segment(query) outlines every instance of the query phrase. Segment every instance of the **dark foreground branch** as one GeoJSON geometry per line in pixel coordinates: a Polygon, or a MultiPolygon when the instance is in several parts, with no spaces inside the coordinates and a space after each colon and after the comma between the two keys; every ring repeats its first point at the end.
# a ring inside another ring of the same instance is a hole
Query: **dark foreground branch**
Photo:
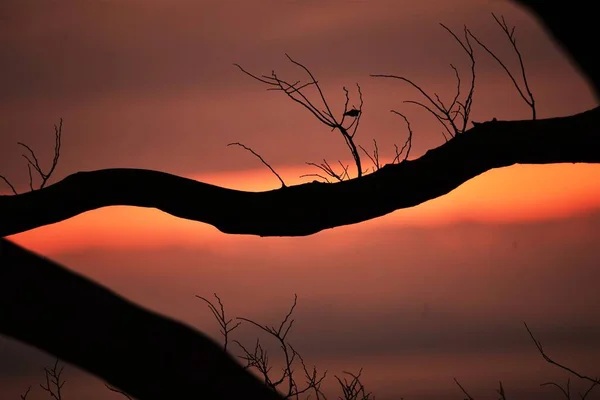
{"type": "Polygon", "coordinates": [[[385,215],[399,209],[411,207],[446,194],[467,181],[491,169],[517,164],[584,163],[600,163],[600,107],[577,115],[532,121],[496,121],[480,124],[417,159],[384,166],[380,170],[360,178],[333,184],[310,183],[263,192],[247,192],[228,189],[157,171],[134,169],[110,169],[76,173],[55,184],[36,191],[10,196],[0,196],[0,237],[14,234],[68,219],[84,212],[104,207],[122,205],[156,208],[177,217],[203,222],[214,226],[224,233],[266,236],[300,236],[313,234],[325,229],[357,223],[385,215]]]}
{"type": "Polygon", "coordinates": [[[109,290],[46,259],[22,248],[5,239],[0,239],[0,334],[6,335],[50,353],[97,376],[135,398],[144,399],[247,399],[281,400],[280,396],[263,385],[223,351],[221,346],[202,334],[182,324],[144,309],[127,301],[109,290]]]}
{"type": "Polygon", "coordinates": [[[597,14],[594,2],[584,0],[558,1],[524,0],[514,0],[514,2],[523,6],[532,14],[542,21],[545,29],[554,40],[558,44],[568,53],[595,91],[596,99],[600,99],[600,59],[592,49],[590,42],[587,38],[598,38],[597,14]]]}

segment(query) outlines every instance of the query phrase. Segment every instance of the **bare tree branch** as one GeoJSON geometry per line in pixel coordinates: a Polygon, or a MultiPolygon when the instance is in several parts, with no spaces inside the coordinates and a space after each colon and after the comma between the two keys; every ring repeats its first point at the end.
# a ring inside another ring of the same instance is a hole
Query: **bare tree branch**
{"type": "Polygon", "coordinates": [[[379,160],[379,151],[376,139],[373,139],[374,147],[373,156],[372,156],[367,152],[363,146],[359,146],[362,151],[366,154],[373,164],[373,171],[378,171],[381,167],[379,160]]]}
{"type": "Polygon", "coordinates": [[[264,165],[268,167],[271,171],[278,179],[282,185],[283,188],[287,187],[285,183],[281,177],[264,159],[257,153],[252,149],[239,142],[235,142],[233,143],[229,143],[228,146],[232,146],[234,145],[239,146],[250,152],[258,158],[264,165]]]}
{"type": "MultiPolygon", "coordinates": [[[[44,172],[34,151],[27,145],[21,142],[16,143],[29,151],[31,158],[25,154],[21,154],[27,161],[29,181],[29,186],[31,191],[35,190],[33,186],[33,180],[31,168],[33,167],[35,171],[39,174],[41,181],[39,189],[43,189],[51,177],[58,163],[60,156],[60,152],[62,133],[63,120],[61,118],[58,126],[54,124],[55,136],[55,140],[54,157],[50,168],[48,172],[44,172]]],[[[5,176],[0,175],[0,179],[4,181],[10,188],[14,195],[18,194],[15,188],[5,176]]]]}
{"type": "Polygon", "coordinates": [[[473,398],[459,382],[456,378],[453,378],[455,382],[457,385],[461,390],[467,397],[465,400],[474,400],[473,398]]]}
{"type": "Polygon", "coordinates": [[[506,396],[505,391],[503,385],[501,381],[499,381],[499,389],[497,389],[497,393],[500,395],[500,399],[498,400],[506,400],[506,396]]]}
{"type": "Polygon", "coordinates": [[[300,394],[305,394],[313,391],[317,399],[326,399],[320,388],[322,382],[326,376],[326,372],[320,376],[317,372],[316,367],[309,371],[303,359],[287,340],[287,336],[293,325],[294,321],[291,316],[297,304],[297,295],[294,295],[294,302],[290,309],[278,327],[265,325],[262,325],[248,318],[238,317],[237,319],[251,324],[257,327],[261,330],[277,340],[284,356],[284,365],[281,376],[277,379],[273,379],[270,374],[272,369],[270,365],[267,351],[260,343],[258,338],[252,351],[248,350],[241,342],[235,341],[243,352],[244,354],[238,357],[246,361],[246,368],[254,368],[260,373],[264,381],[265,385],[275,391],[282,385],[286,387],[283,393],[286,399],[294,398],[299,399],[300,394]],[[305,386],[299,387],[294,371],[294,363],[298,360],[301,364],[305,377],[305,386]]]}
{"type": "Polygon", "coordinates": [[[219,323],[221,329],[220,332],[224,338],[224,343],[223,350],[227,351],[228,342],[230,333],[240,326],[240,321],[232,326],[229,325],[234,321],[231,319],[226,319],[223,305],[218,295],[214,292],[214,296],[217,300],[219,305],[219,309],[209,300],[201,296],[196,295],[196,297],[206,302],[209,308],[219,323]]]}
{"type": "Polygon", "coordinates": [[[520,52],[516,44],[516,39],[514,35],[515,27],[509,28],[503,16],[501,16],[501,21],[492,13],[493,18],[507,36],[518,58],[524,86],[524,91],[520,86],[513,75],[501,59],[482,42],[469,30],[467,30],[468,34],[491,56],[493,57],[504,70],[510,78],[522,99],[524,100],[531,109],[532,113],[532,119],[536,120],[536,113],[535,100],[528,83],[524,66],[524,63],[520,52]]]}
{"type": "MultiPolygon", "coordinates": [[[[347,146],[351,152],[357,168],[357,177],[362,176],[362,169],[360,157],[356,146],[354,142],[354,137],[358,128],[362,112],[363,100],[360,86],[357,84],[360,102],[359,108],[354,107],[350,111],[348,107],[350,99],[348,90],[343,86],[346,99],[341,119],[335,117],[319,84],[310,70],[304,65],[296,61],[286,54],[286,56],[290,62],[299,67],[310,77],[310,81],[299,86],[300,80],[292,84],[285,80],[278,77],[274,70],[270,76],[264,75],[258,76],[251,73],[242,68],[239,64],[235,64],[242,72],[260,82],[271,86],[266,90],[279,90],[284,92],[288,97],[308,110],[322,123],[334,130],[339,130],[343,137],[347,146]],[[303,92],[304,88],[315,87],[317,91],[324,108],[325,109],[321,109],[311,102],[303,92]],[[347,126],[344,125],[346,117],[352,118],[351,123],[347,126]]],[[[322,169],[327,175],[328,171],[322,169]]],[[[331,176],[337,179],[333,174],[331,176]]]]}
{"type": "Polygon", "coordinates": [[[344,371],[343,370],[343,374],[347,375],[353,379],[348,380],[345,376],[343,379],[336,375],[335,377],[342,389],[344,397],[339,399],[344,400],[373,400],[372,392],[366,392],[364,385],[360,382],[360,377],[362,373],[362,368],[356,375],[350,372],[344,371]]]}
{"type": "MultiPolygon", "coordinates": [[[[174,322],[133,306],[104,288],[4,239],[0,239],[0,316],[0,332],[54,354],[99,376],[122,382],[127,387],[147,398],[154,396],[174,398],[214,394],[212,399],[251,398],[280,399],[276,394],[264,391],[262,386],[248,386],[247,374],[235,375],[240,370],[224,368],[228,356],[222,353],[210,353],[216,346],[206,345],[206,338],[174,322]],[[101,348],[107,340],[128,345],[123,349],[101,348]],[[159,332],[164,340],[153,342],[147,331],[159,332]],[[65,338],[51,326],[61,326],[72,336],[65,338]],[[197,350],[200,345],[202,357],[192,357],[189,349],[197,350]],[[231,377],[221,388],[215,378],[231,377]],[[201,371],[196,375],[187,375],[195,364],[201,371]],[[139,368],[143,381],[129,373],[139,368]],[[97,321],[107,316],[121,316],[109,321],[97,321]],[[179,362],[172,365],[162,362],[173,359],[179,362]],[[140,345],[140,337],[149,341],[140,345]],[[77,318],[83,318],[86,324],[81,324],[77,318]],[[169,354],[164,361],[162,351],[169,354]]],[[[0,230],[6,234],[26,230],[114,203],[145,207],[170,208],[174,205],[154,193],[164,189],[189,189],[193,184],[179,177],[155,175],[153,171],[106,170],[78,175],[33,193],[1,197],[0,230]],[[96,201],[85,199],[73,202],[68,197],[91,185],[102,184],[112,187],[113,181],[105,178],[115,178],[117,195],[104,197],[96,201]],[[124,179],[141,177],[143,182],[133,189],[144,189],[142,194],[134,195],[122,188],[124,179]],[[36,209],[44,209],[10,219],[3,218],[10,212],[36,209]],[[19,210],[4,200],[8,197],[16,198],[25,205],[19,210]],[[158,177],[158,185],[150,185],[152,177],[158,177]],[[61,205],[61,210],[53,209],[53,205],[61,205]],[[43,212],[51,216],[39,218],[43,212]]],[[[482,135],[502,135],[494,141],[475,136],[460,145],[464,149],[476,142],[484,145],[482,158],[487,156],[488,145],[498,145],[504,150],[493,152],[491,164],[477,160],[465,166],[468,172],[459,178],[464,180],[490,169],[514,164],[520,160],[526,163],[599,162],[597,153],[586,146],[597,149],[598,108],[565,119],[553,118],[539,125],[527,125],[518,120],[516,125],[509,125],[502,121],[495,127],[485,123],[472,130],[482,135]],[[537,136],[537,147],[527,137],[522,143],[510,134],[514,131],[525,136],[537,136]],[[558,153],[558,132],[562,132],[565,155],[558,153]],[[564,141],[564,134],[568,132],[570,140],[564,141]],[[549,136],[539,135],[545,131],[549,136]]],[[[587,40],[597,29],[595,3],[572,0],[572,7],[561,3],[520,0],[538,15],[547,27],[569,52],[598,92],[600,79],[597,56],[587,40]]],[[[443,182],[445,189],[433,189],[426,197],[435,196],[454,187],[455,180],[443,182]]],[[[325,227],[295,227],[291,230],[305,234],[313,233],[325,227]]],[[[186,205],[178,205],[175,215],[185,218],[195,215],[193,211],[187,214],[186,205]]],[[[353,181],[334,185],[312,185],[352,189],[353,181]]],[[[384,168],[371,176],[390,172],[395,179],[398,170],[384,168]]],[[[445,155],[449,146],[432,150],[436,156],[445,155]]],[[[375,210],[360,216],[367,219],[377,216],[382,210],[375,210]]],[[[221,187],[211,193],[221,201],[221,187]]],[[[420,165],[430,162],[431,158],[421,157],[420,165]]],[[[273,232],[273,226],[255,231],[273,232]]],[[[245,223],[260,224],[259,218],[245,223]]],[[[217,211],[217,220],[225,218],[217,211]]],[[[322,214],[309,214],[320,219],[322,214]]]]}
{"type": "Polygon", "coordinates": [[[18,194],[15,188],[11,183],[5,176],[1,175],[0,174],[0,179],[2,179],[10,188],[13,193],[13,194],[17,195],[18,194]]]}
{"type": "MultiPolygon", "coordinates": [[[[315,173],[311,173],[309,174],[305,174],[298,176],[301,177],[315,177],[319,178],[323,180],[327,183],[331,183],[331,182],[327,177],[320,174],[315,173]]],[[[318,182],[318,181],[314,180],[313,183],[318,182]]],[[[315,164],[310,164],[313,165],[315,164]]]]}
{"type": "Polygon", "coordinates": [[[568,400],[572,399],[571,398],[570,391],[570,377],[567,381],[566,387],[564,388],[560,385],[554,382],[548,382],[540,384],[540,386],[554,386],[558,388],[568,400]]]}
{"type": "Polygon", "coordinates": [[[41,179],[39,189],[44,188],[55,169],[58,163],[60,155],[63,120],[61,118],[58,126],[54,124],[55,136],[55,142],[54,157],[50,168],[48,172],[44,172],[34,151],[27,145],[21,142],[17,143],[29,151],[31,158],[25,154],[21,155],[27,160],[28,164],[30,180],[30,189],[33,190],[31,171],[31,167],[37,172],[41,179]]]}
{"type": "Polygon", "coordinates": [[[40,384],[40,387],[50,395],[50,397],[56,400],[62,400],[62,388],[67,380],[61,379],[61,375],[64,369],[64,366],[58,368],[59,360],[57,357],[55,364],[52,368],[44,368],[46,383],[46,385],[40,384]]]}
{"type": "Polygon", "coordinates": [[[402,161],[406,161],[408,159],[412,146],[412,142],[413,132],[409,121],[406,116],[394,110],[390,111],[403,118],[407,125],[407,129],[409,133],[408,137],[403,146],[398,152],[398,146],[394,144],[396,152],[394,159],[392,160],[392,164],[396,162],[400,162],[400,158],[406,148],[406,152],[402,161]]]}
{"type": "Polygon", "coordinates": [[[129,395],[125,392],[116,388],[109,386],[111,385],[106,384],[105,385],[110,391],[121,394],[123,396],[129,400],[134,400],[134,398],[129,395]]]}
{"type": "Polygon", "coordinates": [[[264,387],[259,380],[247,372],[218,344],[200,332],[185,325],[136,305],[93,281],[4,239],[0,240],[0,333],[47,352],[100,378],[113,387],[119,388],[136,399],[201,399],[222,400],[250,398],[264,400],[282,400],[281,396],[264,387]]]}
{"type": "MultiPolygon", "coordinates": [[[[344,166],[338,159],[338,163],[342,166],[342,172],[338,174],[324,158],[323,163],[319,164],[314,163],[310,162],[306,162],[307,165],[313,166],[318,168],[322,171],[328,176],[335,179],[340,182],[344,181],[344,180],[349,178],[348,171],[348,166],[344,166]]],[[[329,182],[329,180],[319,174],[314,175],[321,177],[329,182]]],[[[307,176],[306,174],[302,176],[307,176]]]]}
{"type": "Polygon", "coordinates": [[[600,126],[600,107],[572,116],[533,120],[488,122],[475,126],[468,131],[415,159],[383,166],[380,170],[361,178],[325,185],[308,183],[262,192],[247,192],[224,188],[157,171],[137,169],[109,169],[75,173],[58,182],[36,191],[17,195],[0,196],[0,237],[14,234],[67,219],[81,213],[103,207],[120,205],[155,208],[177,217],[211,224],[223,232],[231,234],[250,234],[262,236],[300,236],[313,234],[325,229],[362,222],[445,195],[465,182],[491,169],[520,164],[570,163],[575,162],[600,163],[600,135],[594,127],[600,126]]]}
{"type": "Polygon", "coordinates": [[[588,376],[583,375],[568,367],[562,364],[555,361],[546,354],[542,346],[541,342],[536,339],[532,332],[529,328],[527,324],[524,322],[525,327],[536,347],[544,359],[550,364],[557,366],[557,367],[566,371],[580,379],[585,380],[592,383],[596,385],[600,384],[600,378],[592,378],[588,376]]]}
{"type": "Polygon", "coordinates": [[[430,95],[418,85],[408,78],[401,76],[385,74],[372,74],[371,77],[378,77],[398,79],[409,84],[419,91],[427,100],[430,104],[430,106],[418,101],[408,100],[403,102],[414,104],[423,108],[433,115],[437,119],[451,138],[457,135],[465,132],[470,115],[475,85],[475,61],[473,49],[469,41],[468,30],[464,26],[464,42],[445,25],[440,24],[460,45],[469,57],[471,64],[471,80],[469,90],[464,100],[460,101],[461,83],[460,76],[456,68],[453,64],[449,64],[454,71],[457,82],[457,91],[450,105],[445,105],[437,93],[430,95]],[[461,117],[462,122],[456,122],[456,117],[461,117]]]}
{"type": "Polygon", "coordinates": [[[31,390],[31,386],[29,386],[27,390],[26,390],[24,394],[20,395],[20,399],[23,400],[27,400],[27,396],[28,396],[31,390]]]}

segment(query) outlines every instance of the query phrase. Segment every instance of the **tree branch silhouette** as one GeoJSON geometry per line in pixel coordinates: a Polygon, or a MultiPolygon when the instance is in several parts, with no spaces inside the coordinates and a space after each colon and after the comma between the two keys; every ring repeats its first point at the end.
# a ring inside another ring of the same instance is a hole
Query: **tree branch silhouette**
{"type": "MultiPolygon", "coordinates": [[[[233,64],[247,75],[260,82],[271,86],[266,90],[275,90],[282,91],[292,100],[301,105],[312,113],[320,122],[331,128],[331,131],[338,129],[345,141],[355,162],[357,170],[357,177],[361,177],[363,173],[360,156],[354,138],[358,128],[362,114],[363,100],[361,89],[357,82],[357,88],[359,96],[360,104],[358,108],[354,107],[349,111],[348,107],[350,99],[348,88],[342,87],[345,94],[345,103],[341,118],[335,116],[318,82],[310,70],[304,65],[296,61],[286,54],[289,61],[306,72],[310,78],[310,81],[297,86],[300,82],[291,83],[279,77],[273,70],[270,76],[266,75],[257,76],[245,70],[238,64],[233,64]],[[320,99],[325,109],[320,109],[304,94],[303,90],[309,87],[315,87],[320,99]],[[350,124],[345,126],[346,117],[350,117],[352,120],[350,124]]],[[[349,179],[347,172],[347,166],[344,170],[345,174],[336,174],[326,162],[320,165],[312,163],[307,164],[315,166],[331,177],[341,181],[346,175],[349,179]]]]}
{"type": "MultiPolygon", "coordinates": [[[[480,124],[417,159],[382,167],[378,172],[360,178],[329,185],[308,184],[260,193],[234,191],[156,171],[116,169],[76,173],[59,182],[28,193],[0,197],[0,237],[61,221],[86,211],[113,205],[155,207],[178,217],[209,223],[227,233],[251,233],[264,236],[283,235],[306,235],[337,226],[360,222],[443,195],[468,180],[490,169],[522,163],[600,162],[600,107],[573,116],[527,121],[499,121],[480,124]]],[[[134,397],[144,399],[189,398],[220,400],[235,398],[278,400],[283,398],[262,384],[206,336],[184,325],[136,306],[100,285],[82,277],[51,261],[2,238],[0,244],[0,333],[52,354],[97,376],[134,397]]],[[[589,39],[597,37],[595,3],[573,0],[568,3],[519,0],[544,21],[547,29],[572,57],[598,94],[600,90],[600,61],[589,39]]]]}
{"type": "Polygon", "coordinates": [[[238,142],[233,142],[235,143],[230,143],[226,146],[238,146],[250,152],[255,156],[277,177],[281,184],[283,188],[287,187],[285,183],[279,174],[274,170],[270,164],[265,161],[262,157],[251,148],[243,144],[238,142]]]}
{"type": "Polygon", "coordinates": [[[510,166],[515,164],[584,163],[600,163],[600,133],[594,127],[600,126],[600,107],[573,116],[521,121],[493,121],[480,124],[416,159],[388,165],[369,175],[333,184],[317,184],[309,183],[263,192],[248,192],[224,188],[162,172],[142,169],[109,169],[75,173],[58,182],[39,190],[15,195],[0,196],[0,236],[7,236],[68,219],[82,213],[103,207],[120,205],[156,208],[177,217],[207,223],[228,234],[249,234],[261,236],[301,236],[313,234],[326,229],[362,222],[445,195],[467,181],[491,169],[510,166]]]}
{"type": "MultiPolygon", "coordinates": [[[[29,152],[30,156],[22,153],[22,157],[26,159],[27,163],[29,178],[29,187],[31,191],[35,190],[33,186],[33,178],[31,169],[33,168],[38,174],[41,180],[39,188],[40,189],[44,188],[51,177],[58,163],[60,157],[60,153],[62,134],[63,119],[61,117],[59,125],[54,125],[55,137],[55,144],[53,160],[48,172],[44,172],[34,151],[26,144],[18,141],[17,144],[25,148],[29,152]]],[[[4,176],[0,174],[0,179],[4,181],[10,188],[14,195],[18,194],[13,184],[4,176]]]]}
{"type": "Polygon", "coordinates": [[[185,325],[147,310],[128,301],[106,288],[47,259],[31,252],[4,239],[0,239],[0,333],[36,347],[103,379],[108,385],[139,399],[174,399],[183,398],[206,399],[247,399],[281,400],[280,396],[263,385],[211,339],[185,325]]]}

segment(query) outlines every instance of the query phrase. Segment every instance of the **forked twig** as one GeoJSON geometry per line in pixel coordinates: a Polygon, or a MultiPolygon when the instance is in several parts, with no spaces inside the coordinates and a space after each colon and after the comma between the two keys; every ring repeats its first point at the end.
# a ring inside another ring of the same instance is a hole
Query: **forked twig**
{"type": "Polygon", "coordinates": [[[226,318],[223,304],[219,296],[214,292],[214,296],[217,300],[219,305],[219,309],[209,300],[202,296],[196,295],[196,297],[206,302],[210,310],[219,323],[221,329],[220,332],[224,338],[224,351],[227,351],[228,342],[230,333],[240,326],[241,323],[238,322],[231,327],[232,319],[227,320],[226,318]]]}
{"type": "Polygon", "coordinates": [[[464,41],[459,38],[456,34],[443,24],[440,24],[459,44],[466,53],[470,60],[471,66],[471,78],[470,87],[464,100],[460,100],[461,88],[461,80],[460,75],[456,67],[452,63],[450,65],[455,75],[457,83],[457,87],[455,96],[449,104],[445,104],[437,93],[429,94],[420,86],[413,81],[405,77],[401,76],[386,74],[372,74],[371,77],[378,77],[398,79],[409,84],[420,92],[429,104],[412,100],[405,100],[404,103],[409,103],[417,105],[423,108],[433,115],[436,119],[443,127],[448,135],[452,137],[465,132],[470,117],[471,109],[475,87],[475,63],[474,52],[470,42],[466,25],[464,28],[464,41]]]}
{"type": "Polygon", "coordinates": [[[482,42],[468,29],[468,33],[488,54],[494,58],[507,74],[521,97],[531,109],[532,113],[532,119],[536,120],[536,113],[535,100],[529,86],[524,65],[523,59],[516,43],[516,40],[514,32],[516,27],[509,28],[503,16],[501,16],[501,22],[493,12],[492,15],[494,19],[508,38],[518,58],[519,64],[524,86],[524,91],[520,86],[513,75],[501,59],[482,42]]]}
{"type": "MultiPolygon", "coordinates": [[[[363,101],[361,87],[357,84],[360,103],[358,107],[353,106],[351,110],[348,108],[350,100],[349,92],[346,87],[343,87],[346,99],[343,111],[340,118],[335,116],[318,82],[310,70],[304,65],[296,61],[286,54],[286,56],[290,62],[299,67],[309,76],[310,80],[302,84],[298,81],[292,83],[280,78],[273,70],[270,76],[266,75],[257,76],[245,70],[238,64],[233,64],[237,67],[244,73],[256,80],[271,87],[266,90],[277,90],[282,91],[291,99],[302,106],[310,112],[322,123],[331,128],[332,131],[337,129],[342,135],[346,144],[350,151],[356,165],[357,171],[357,177],[362,177],[362,171],[361,161],[357,146],[354,142],[354,137],[357,131],[362,113],[363,101]],[[315,87],[318,93],[319,98],[323,105],[322,107],[318,107],[305,95],[303,90],[310,87],[315,87]],[[350,118],[351,122],[347,125],[346,118],[350,118]]],[[[338,180],[341,174],[330,175],[329,169],[325,168],[320,168],[324,173],[338,180]]]]}
{"type": "Polygon", "coordinates": [[[40,383],[40,387],[48,393],[50,397],[56,400],[62,400],[62,388],[67,380],[61,379],[61,375],[64,369],[64,366],[58,368],[59,363],[59,359],[57,358],[53,367],[49,368],[45,367],[44,369],[46,381],[46,386],[40,383]]]}
{"type": "MultiPolygon", "coordinates": [[[[52,163],[48,172],[44,172],[34,151],[27,145],[21,142],[17,142],[17,144],[25,148],[29,152],[30,156],[23,154],[22,155],[27,161],[29,181],[29,186],[31,191],[35,190],[33,184],[32,168],[37,172],[41,179],[39,189],[44,188],[54,171],[59,161],[62,135],[63,118],[61,118],[58,126],[54,124],[55,136],[55,140],[54,157],[52,163]]],[[[0,175],[0,179],[6,183],[10,188],[14,195],[18,194],[14,186],[5,176],[0,175]]]]}

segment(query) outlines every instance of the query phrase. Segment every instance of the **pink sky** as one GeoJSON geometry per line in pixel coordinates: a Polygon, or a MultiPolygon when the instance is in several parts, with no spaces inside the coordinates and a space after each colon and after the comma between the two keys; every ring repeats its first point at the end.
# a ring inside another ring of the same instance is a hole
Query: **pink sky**
{"type": "MultiPolygon", "coordinates": [[[[598,356],[598,253],[595,239],[600,233],[600,166],[577,165],[517,166],[488,172],[439,199],[359,225],[344,227],[301,238],[261,238],[224,235],[208,225],[176,219],[155,210],[115,207],[93,211],[64,222],[20,234],[10,239],[56,260],[143,305],[179,319],[217,337],[217,328],[209,313],[193,295],[219,294],[232,314],[277,323],[297,292],[299,299],[294,343],[311,362],[335,372],[364,366],[365,382],[378,398],[458,398],[454,375],[484,399],[491,396],[499,378],[511,384],[516,398],[537,392],[539,383],[553,377],[566,378],[543,363],[521,325],[525,319],[551,351],[578,368],[587,369],[598,356]]],[[[45,2],[7,0],[0,5],[0,42],[4,56],[0,68],[0,171],[22,192],[28,185],[27,170],[15,141],[29,143],[48,163],[53,142],[52,125],[64,117],[63,149],[55,181],[80,170],[116,167],[152,168],[244,190],[276,189],[279,181],[249,153],[225,145],[239,141],[255,149],[290,183],[301,183],[300,174],[314,172],[305,161],[349,159],[342,139],[281,93],[272,92],[234,68],[234,62],[259,75],[274,70],[293,81],[305,77],[285,59],[284,52],[308,66],[322,85],[333,108],[343,110],[343,86],[361,85],[365,102],[358,142],[368,148],[376,137],[384,158],[393,157],[393,143],[403,144],[406,133],[400,120],[389,112],[392,107],[408,115],[414,128],[413,158],[444,142],[437,122],[421,110],[401,101],[420,100],[416,91],[401,82],[373,79],[369,73],[403,74],[444,98],[452,98],[455,83],[450,62],[467,74],[468,60],[438,22],[460,32],[464,23],[514,68],[514,55],[489,13],[496,12],[514,24],[540,117],[569,115],[595,106],[589,88],[531,18],[505,1],[310,1],[262,2],[131,1],[45,2]]],[[[473,120],[529,118],[529,111],[499,67],[476,46],[477,70],[473,120]]],[[[37,385],[50,358],[6,338],[0,338],[0,398],[14,398],[29,385],[37,385]]],[[[99,381],[71,368],[66,387],[67,398],[114,399],[99,381]]],[[[256,333],[248,329],[239,332],[241,340],[251,341],[256,333]]]]}

